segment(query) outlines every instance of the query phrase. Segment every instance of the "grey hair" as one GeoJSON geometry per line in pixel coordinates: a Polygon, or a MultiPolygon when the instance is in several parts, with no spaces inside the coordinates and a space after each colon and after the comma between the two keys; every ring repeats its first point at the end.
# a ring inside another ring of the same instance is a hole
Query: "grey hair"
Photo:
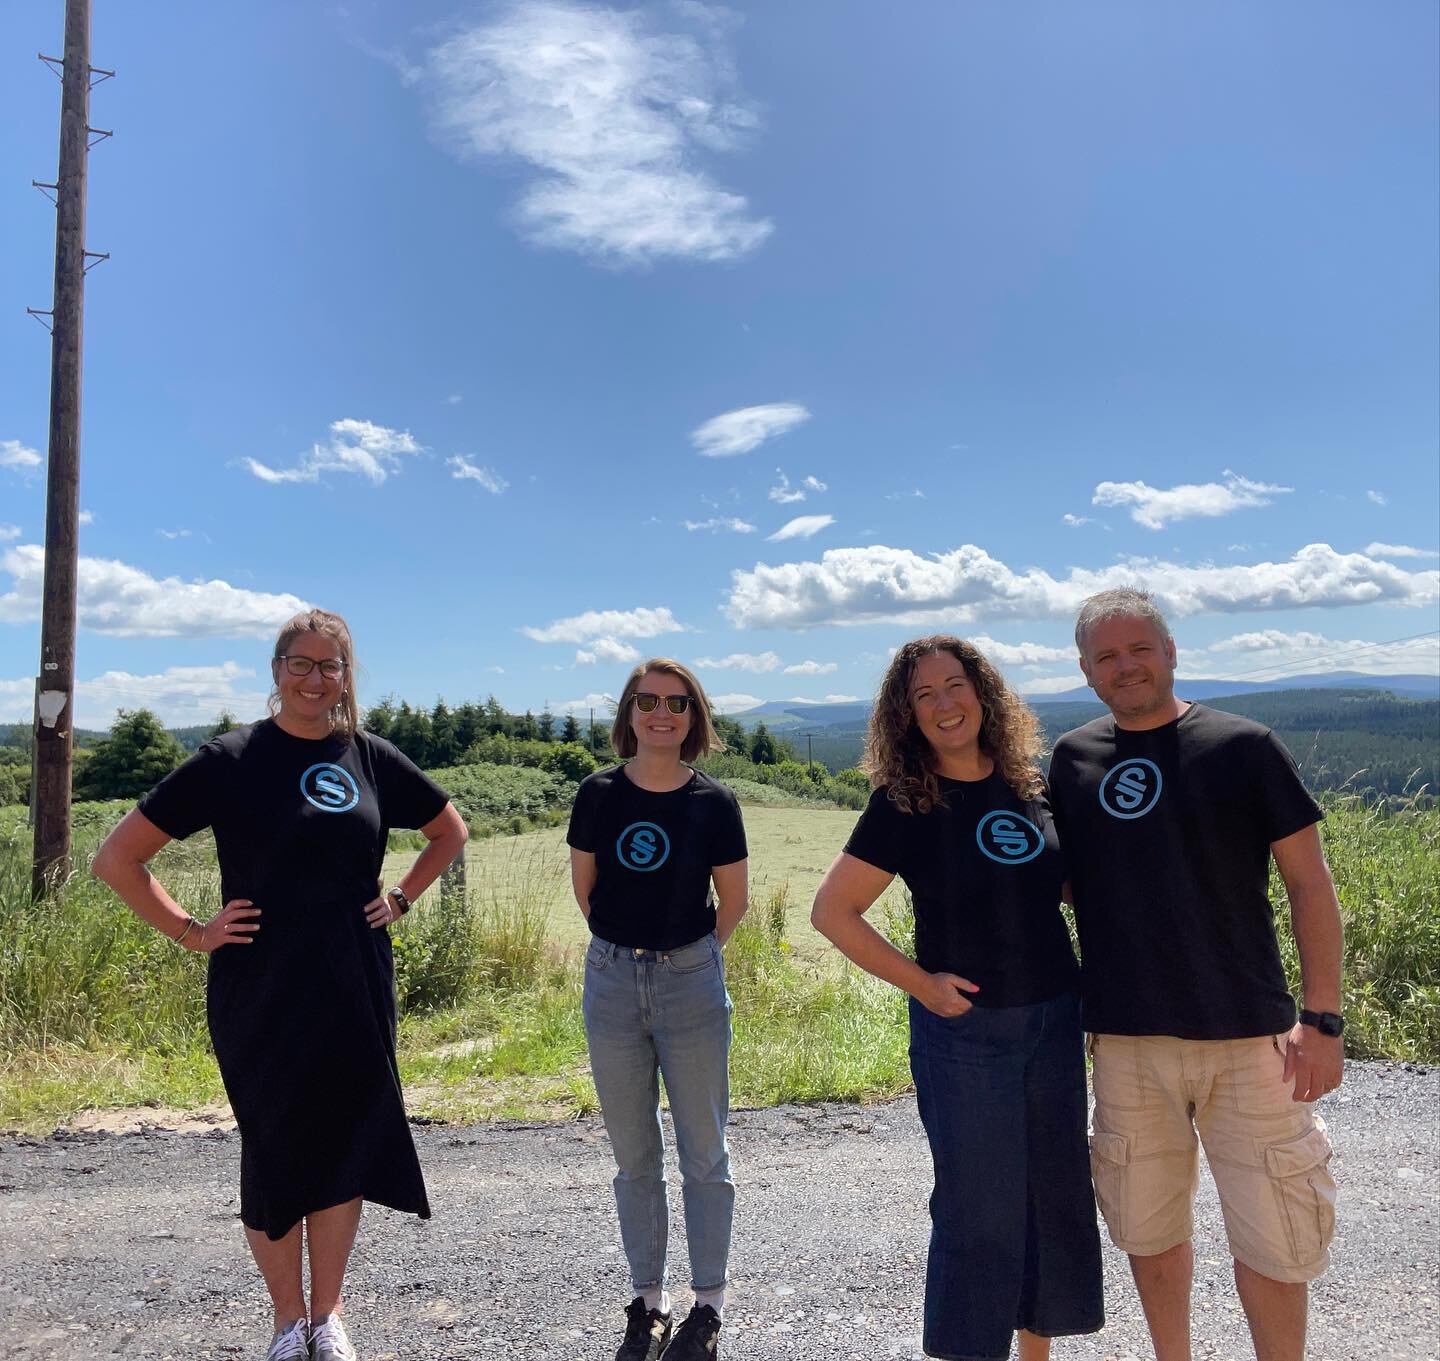
{"type": "Polygon", "coordinates": [[[1137,617],[1149,621],[1167,644],[1172,641],[1172,634],[1162,613],[1149,592],[1136,588],[1127,587],[1107,590],[1089,597],[1083,602],[1076,620],[1075,639],[1077,649],[1084,654],[1084,635],[1095,625],[1116,617],[1137,617]]]}

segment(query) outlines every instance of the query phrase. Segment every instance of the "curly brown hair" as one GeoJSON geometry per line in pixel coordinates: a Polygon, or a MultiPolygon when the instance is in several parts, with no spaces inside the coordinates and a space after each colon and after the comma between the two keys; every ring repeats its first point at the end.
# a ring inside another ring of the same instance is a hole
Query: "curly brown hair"
{"type": "Polygon", "coordinates": [[[870,717],[861,767],[875,788],[889,787],[889,796],[903,812],[928,812],[941,798],[933,750],[915,723],[909,694],[915,666],[922,657],[949,652],[960,662],[981,703],[983,716],[979,744],[1020,799],[1035,799],[1045,787],[1038,760],[1043,747],[1041,725],[1032,710],[1007,685],[994,665],[970,643],[952,635],[933,635],[909,641],[898,649],[883,678],[870,717]]]}

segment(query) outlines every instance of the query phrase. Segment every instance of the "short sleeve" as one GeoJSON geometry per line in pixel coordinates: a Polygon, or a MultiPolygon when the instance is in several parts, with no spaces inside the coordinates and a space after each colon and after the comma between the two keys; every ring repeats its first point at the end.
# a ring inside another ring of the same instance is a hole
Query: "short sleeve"
{"type": "Polygon", "coordinates": [[[566,836],[567,844],[574,849],[593,854],[597,849],[595,825],[601,787],[595,776],[585,778],[579,786],[572,808],[566,836]]]}
{"type": "Polygon", "coordinates": [[[212,741],[204,745],[144,796],[137,805],[137,810],[161,831],[173,839],[182,840],[214,823],[223,814],[223,795],[227,785],[222,775],[228,763],[227,755],[218,743],[212,741]]]}
{"type": "Polygon", "coordinates": [[[719,792],[723,799],[723,805],[713,827],[709,860],[710,866],[726,866],[747,858],[748,848],[741,810],[736,795],[727,787],[719,786],[719,792]]]}
{"type": "Polygon", "coordinates": [[[1291,753],[1272,731],[1267,730],[1253,745],[1250,760],[1251,787],[1259,801],[1258,815],[1267,843],[1273,844],[1323,819],[1323,811],[1305,787],[1291,753]]]}
{"type": "Polygon", "coordinates": [[[892,875],[901,873],[904,859],[904,827],[898,820],[909,815],[901,813],[889,798],[887,788],[872,790],[867,807],[861,815],[843,849],[845,853],[892,875]]]}
{"type": "Polygon", "coordinates": [[[371,737],[376,755],[375,766],[379,788],[381,815],[387,827],[409,829],[424,827],[442,812],[450,799],[443,789],[391,743],[371,737]]]}

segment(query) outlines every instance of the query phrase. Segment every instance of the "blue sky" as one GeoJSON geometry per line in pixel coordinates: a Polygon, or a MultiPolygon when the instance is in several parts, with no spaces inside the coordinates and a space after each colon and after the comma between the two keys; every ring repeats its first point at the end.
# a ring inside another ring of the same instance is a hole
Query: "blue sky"
{"type": "MultiPolygon", "coordinates": [[[[252,2],[228,7],[98,0],[91,59],[120,73],[94,91],[91,124],[116,133],[91,154],[89,248],[112,254],[88,279],[77,717],[92,727],[143,703],[177,724],[260,709],[273,630],[302,600],[344,612],[358,637],[363,703],[389,692],[422,704],[496,695],[511,708],[603,704],[641,653],[688,659],[722,701],[869,696],[891,647],[923,630],[954,629],[987,646],[1015,683],[1039,696],[1077,683],[1069,630],[1078,599],[1107,584],[1146,583],[1169,607],[1188,674],[1253,678],[1325,669],[1438,672],[1437,9],[1430,3],[998,4],[507,5],[252,2]]],[[[28,719],[37,651],[50,345],[24,308],[50,306],[54,214],[29,181],[53,179],[59,85],[33,54],[61,50],[61,5],[18,0],[0,32],[0,215],[7,267],[0,279],[0,720],[28,719]]]]}

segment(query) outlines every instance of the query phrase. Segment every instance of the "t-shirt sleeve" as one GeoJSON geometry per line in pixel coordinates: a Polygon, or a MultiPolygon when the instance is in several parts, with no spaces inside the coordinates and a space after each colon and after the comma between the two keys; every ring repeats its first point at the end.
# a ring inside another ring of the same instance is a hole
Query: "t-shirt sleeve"
{"type": "Polygon", "coordinates": [[[375,744],[377,754],[376,769],[380,784],[380,805],[385,825],[394,828],[421,828],[438,816],[449,801],[448,795],[435,781],[417,767],[411,759],[388,742],[377,740],[375,744]]]}
{"type": "Polygon", "coordinates": [[[1268,729],[1253,745],[1250,755],[1250,781],[1258,802],[1258,815],[1267,842],[1272,844],[1323,819],[1324,813],[1304,785],[1293,757],[1278,737],[1268,729]]]}
{"type": "Polygon", "coordinates": [[[892,875],[901,873],[904,860],[904,826],[898,820],[911,815],[900,812],[889,798],[885,787],[872,791],[869,801],[843,849],[848,854],[892,875]]]}
{"type": "Polygon", "coordinates": [[[214,741],[203,746],[139,800],[137,810],[171,839],[182,840],[211,825],[221,813],[225,782],[223,774],[228,761],[223,749],[214,741]]]}
{"type": "Polygon", "coordinates": [[[731,865],[748,857],[748,849],[742,815],[737,798],[729,788],[716,784],[723,801],[718,815],[713,822],[709,863],[713,866],[731,865]]]}
{"type": "Polygon", "coordinates": [[[574,849],[593,854],[597,851],[596,824],[601,787],[595,776],[585,778],[579,786],[572,808],[566,836],[567,844],[574,849]]]}

